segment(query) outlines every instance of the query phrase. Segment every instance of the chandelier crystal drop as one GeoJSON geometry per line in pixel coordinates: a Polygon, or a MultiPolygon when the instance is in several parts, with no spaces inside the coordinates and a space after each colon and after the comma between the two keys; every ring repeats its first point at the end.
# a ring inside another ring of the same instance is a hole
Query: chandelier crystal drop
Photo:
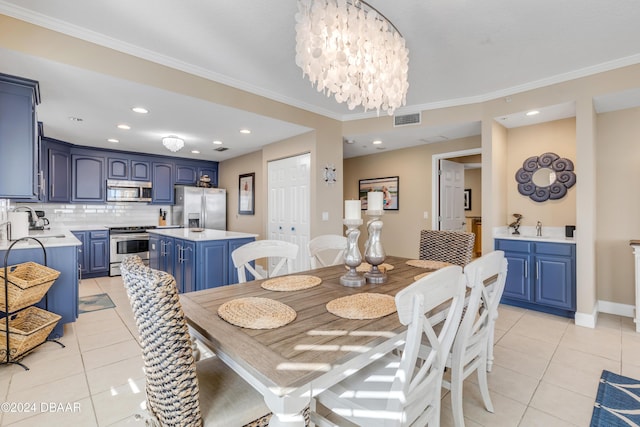
{"type": "Polygon", "coordinates": [[[362,0],[298,0],[298,11],[296,15],[296,63],[303,71],[303,76],[308,75],[312,85],[316,85],[318,91],[333,94],[338,103],[346,102],[350,111],[360,104],[366,110],[384,110],[391,116],[395,109],[406,104],[406,95],[408,88],[408,50],[405,45],[405,40],[391,22],[374,8],[362,0]]]}
{"type": "Polygon", "coordinates": [[[170,136],[168,137],[164,137],[162,140],[163,145],[169,150],[173,152],[177,152],[178,151],[184,147],[184,140],[180,138],[174,136],[170,136]]]}

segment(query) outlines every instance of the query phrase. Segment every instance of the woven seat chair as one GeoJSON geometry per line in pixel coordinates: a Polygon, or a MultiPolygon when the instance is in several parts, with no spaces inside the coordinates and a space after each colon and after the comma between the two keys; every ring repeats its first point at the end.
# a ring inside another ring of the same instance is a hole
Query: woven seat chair
{"type": "Polygon", "coordinates": [[[470,262],[472,257],[475,239],[475,234],[466,232],[433,230],[421,230],[419,252],[419,259],[424,260],[432,260],[448,262],[463,267],[470,262]]]}
{"type": "Polygon", "coordinates": [[[138,256],[129,256],[121,263],[122,276],[139,332],[146,379],[146,426],[218,426],[222,427],[241,426],[266,426],[271,416],[262,396],[217,357],[212,357],[196,363],[192,353],[192,343],[179,299],[175,280],[170,274],[152,269],[144,265],[138,256]]]}

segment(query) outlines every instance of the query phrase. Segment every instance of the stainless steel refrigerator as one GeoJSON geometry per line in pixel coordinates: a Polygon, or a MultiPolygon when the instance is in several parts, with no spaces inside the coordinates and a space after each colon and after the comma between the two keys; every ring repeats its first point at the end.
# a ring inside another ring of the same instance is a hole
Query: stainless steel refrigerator
{"type": "Polygon", "coordinates": [[[217,188],[206,188],[176,185],[175,188],[175,204],[172,209],[172,224],[192,228],[206,228],[211,229],[226,230],[226,190],[217,188]]]}

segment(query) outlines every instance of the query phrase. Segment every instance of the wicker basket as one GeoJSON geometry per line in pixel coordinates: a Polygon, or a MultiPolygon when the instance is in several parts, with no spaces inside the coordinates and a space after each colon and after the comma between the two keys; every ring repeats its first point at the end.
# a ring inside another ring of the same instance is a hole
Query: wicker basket
{"type": "Polygon", "coordinates": [[[4,296],[5,290],[5,267],[0,267],[0,311],[9,312],[14,312],[40,301],[60,274],[58,271],[34,262],[25,262],[25,263],[9,266],[7,267],[8,291],[8,310],[7,308],[4,296]]]}
{"type": "MultiPolygon", "coordinates": [[[[9,343],[11,359],[18,359],[37,346],[45,341],[57,323],[61,318],[61,316],[36,307],[29,307],[24,310],[10,316],[9,323],[9,343]]],[[[6,349],[7,345],[6,340],[7,333],[6,318],[0,319],[0,354],[2,360],[6,360],[6,349]]]]}

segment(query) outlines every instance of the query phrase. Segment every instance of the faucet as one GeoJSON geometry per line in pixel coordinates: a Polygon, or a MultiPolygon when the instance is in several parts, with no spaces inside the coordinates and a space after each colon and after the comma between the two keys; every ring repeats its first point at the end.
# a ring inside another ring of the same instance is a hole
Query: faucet
{"type": "Polygon", "coordinates": [[[537,236],[540,237],[542,236],[542,225],[541,221],[537,221],[536,228],[537,232],[537,236]]]}

